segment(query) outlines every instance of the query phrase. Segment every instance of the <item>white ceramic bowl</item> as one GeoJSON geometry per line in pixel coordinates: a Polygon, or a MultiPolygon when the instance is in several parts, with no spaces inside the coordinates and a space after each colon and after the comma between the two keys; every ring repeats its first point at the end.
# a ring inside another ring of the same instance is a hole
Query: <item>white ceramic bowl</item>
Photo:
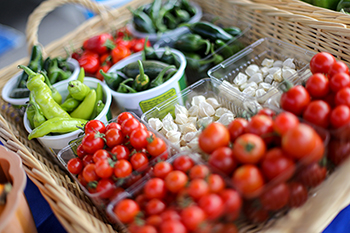
{"type": "MultiPolygon", "coordinates": [[[[120,93],[115,91],[111,89],[111,93],[114,100],[119,106],[122,111],[128,111],[133,112],[137,115],[140,116],[145,112],[174,95],[179,94],[186,86],[186,77],[184,71],[187,63],[184,55],[179,51],[174,49],[170,49],[180,61],[180,66],[175,74],[168,80],[162,84],[156,87],[143,91],[136,93],[120,93]]],[[[120,61],[112,66],[107,72],[113,72],[122,68],[128,64],[134,62],[138,60],[142,60],[142,52],[138,52],[120,61]]],[[[159,57],[165,50],[164,48],[160,48],[155,50],[155,51],[159,57]]]]}
{"type": "MultiPolygon", "coordinates": [[[[52,154],[56,159],[56,154],[63,148],[67,146],[70,142],[75,140],[82,131],[77,129],[76,131],[64,134],[52,136],[45,136],[37,138],[44,148],[52,154]]],[[[84,83],[91,88],[96,88],[98,83],[102,84],[103,92],[103,98],[105,105],[101,113],[95,118],[105,123],[105,124],[109,121],[108,116],[110,109],[111,101],[112,101],[110,89],[108,88],[106,84],[95,78],[84,77],[84,83]]],[[[62,96],[63,100],[67,97],[68,93],[68,89],[67,89],[69,81],[65,80],[57,84],[56,88],[62,96]]],[[[23,118],[24,126],[28,133],[32,132],[29,122],[27,118],[27,114],[26,111],[23,118]]]]}
{"type": "MultiPolygon", "coordinates": [[[[20,105],[24,105],[29,101],[29,97],[23,98],[11,98],[10,95],[11,91],[14,89],[16,84],[19,77],[22,73],[23,71],[21,70],[12,77],[4,86],[2,90],[2,98],[7,102],[13,105],[20,106],[20,105]]],[[[77,78],[78,76],[80,71],[80,67],[78,61],[72,58],[68,58],[67,61],[70,67],[73,71],[71,76],[66,80],[63,81],[78,79],[77,78]]],[[[56,88],[57,88],[57,85],[61,82],[58,82],[52,85],[52,86],[56,88]]]]}
{"type": "MultiPolygon", "coordinates": [[[[140,38],[144,38],[148,37],[148,40],[153,44],[158,41],[158,40],[163,39],[170,37],[175,39],[176,38],[189,31],[187,27],[182,27],[172,30],[167,31],[163,33],[145,33],[137,31],[134,26],[132,22],[131,22],[126,25],[131,34],[135,37],[140,38]]],[[[187,23],[194,23],[199,21],[202,17],[202,11],[201,7],[197,4],[192,2],[191,4],[196,10],[196,14],[192,17],[190,19],[187,23]]]]}

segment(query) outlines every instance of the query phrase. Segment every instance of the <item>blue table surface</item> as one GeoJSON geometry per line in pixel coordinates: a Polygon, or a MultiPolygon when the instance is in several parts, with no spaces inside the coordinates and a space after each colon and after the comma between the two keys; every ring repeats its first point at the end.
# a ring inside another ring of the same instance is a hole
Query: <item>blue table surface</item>
{"type": "MultiPolygon", "coordinates": [[[[35,223],[37,227],[38,233],[45,233],[49,232],[54,233],[65,233],[65,230],[55,216],[52,211],[50,207],[46,201],[42,196],[40,192],[33,182],[28,178],[27,183],[25,190],[25,194],[33,215],[35,223]]],[[[338,214],[336,218],[332,222],[324,231],[324,233],[346,233],[350,232],[350,206],[348,206],[338,214]]]]}

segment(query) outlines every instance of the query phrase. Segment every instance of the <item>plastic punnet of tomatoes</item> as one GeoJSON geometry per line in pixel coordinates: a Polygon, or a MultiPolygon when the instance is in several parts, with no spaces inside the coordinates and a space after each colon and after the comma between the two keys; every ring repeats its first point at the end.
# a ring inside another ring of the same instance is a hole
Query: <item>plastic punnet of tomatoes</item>
{"type": "Polygon", "coordinates": [[[320,52],[313,56],[310,62],[311,73],[300,78],[295,86],[285,85],[280,88],[280,94],[268,100],[268,104],[278,107],[291,112],[300,117],[309,123],[325,129],[330,132],[331,137],[329,159],[337,166],[349,156],[346,148],[350,138],[350,75],[348,65],[341,61],[336,60],[334,56],[326,52],[320,52]]]}
{"type": "Polygon", "coordinates": [[[243,198],[248,210],[245,214],[248,219],[254,222],[264,221],[278,213],[291,208],[300,206],[306,202],[310,193],[314,192],[316,187],[325,179],[328,172],[326,157],[329,135],[328,131],[316,126],[312,127],[293,114],[285,111],[275,111],[271,109],[264,108],[248,120],[243,118],[236,118],[227,126],[214,122],[207,126],[201,133],[198,140],[199,147],[208,155],[207,163],[225,174],[225,176],[231,179],[233,185],[243,198]],[[256,217],[258,213],[261,219],[256,217]]]}
{"type": "Polygon", "coordinates": [[[248,111],[243,110],[244,99],[233,96],[228,98],[228,92],[222,88],[222,82],[214,79],[206,78],[198,81],[185,89],[175,98],[170,99],[156,106],[145,113],[141,116],[141,120],[152,128],[157,131],[165,137],[173,147],[182,150],[195,152],[203,154],[198,145],[198,136],[203,129],[212,122],[219,122],[226,126],[235,118],[239,116],[247,116],[248,111]]]}
{"type": "Polygon", "coordinates": [[[284,80],[288,80],[293,83],[296,82],[303,73],[307,72],[309,68],[309,62],[311,58],[315,53],[297,46],[269,37],[260,39],[218,65],[212,68],[208,71],[208,75],[212,78],[224,81],[224,84],[230,92],[245,96],[247,98],[257,100],[260,104],[265,103],[269,98],[278,93],[277,86],[284,80]]]}
{"type": "Polygon", "coordinates": [[[142,232],[147,229],[151,232],[223,232],[238,232],[237,228],[234,222],[240,215],[242,203],[242,199],[239,193],[229,185],[231,183],[225,180],[218,174],[196,157],[189,154],[179,153],[168,160],[157,163],[153,168],[152,172],[137,183],[121,194],[107,206],[107,212],[112,219],[125,229],[131,233],[142,232]]]}
{"type": "Polygon", "coordinates": [[[96,120],[92,120],[86,123],[84,130],[85,134],[72,142],[58,153],[58,159],[71,175],[78,183],[84,192],[103,213],[107,205],[117,194],[123,191],[149,172],[151,164],[155,161],[165,160],[171,156],[171,152],[170,147],[165,139],[155,131],[146,127],[134,113],[124,112],[104,125],[101,121],[96,120]]]}
{"type": "Polygon", "coordinates": [[[83,43],[80,49],[76,50],[72,52],[71,56],[79,62],[80,67],[84,68],[86,75],[97,78],[103,81],[104,77],[101,75],[100,70],[107,72],[112,65],[134,53],[139,52],[143,50],[145,46],[150,47],[151,45],[149,41],[145,41],[145,38],[137,38],[133,37],[126,27],[122,27],[116,31],[103,33],[87,38],[83,43]]]}

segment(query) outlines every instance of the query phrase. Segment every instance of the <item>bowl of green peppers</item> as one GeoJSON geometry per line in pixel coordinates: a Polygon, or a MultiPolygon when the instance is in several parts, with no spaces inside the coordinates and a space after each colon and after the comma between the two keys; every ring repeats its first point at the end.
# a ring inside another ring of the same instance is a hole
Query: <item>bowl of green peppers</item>
{"type": "Polygon", "coordinates": [[[27,85],[30,90],[30,99],[25,112],[23,120],[25,129],[29,133],[28,140],[36,139],[42,144],[45,149],[51,153],[54,157],[60,150],[76,140],[83,131],[85,123],[94,118],[106,123],[111,119],[110,107],[112,100],[110,89],[102,82],[96,78],[84,77],[84,70],[80,69],[79,79],[63,81],[57,84],[54,90],[44,83],[42,74],[33,72],[29,77],[27,85]]]}
{"type": "MultiPolygon", "coordinates": [[[[80,67],[78,61],[72,58],[52,57],[48,57],[44,59],[39,45],[33,46],[30,60],[27,66],[32,70],[36,72],[41,71],[41,70],[45,71],[52,85],[55,86],[61,81],[68,80],[72,80],[76,79],[79,73],[80,67]]],[[[5,101],[15,106],[21,106],[26,104],[29,100],[29,92],[30,92],[26,86],[28,80],[28,76],[26,72],[20,71],[13,76],[4,86],[2,90],[2,96],[5,101]]]]}
{"type": "Polygon", "coordinates": [[[186,76],[184,72],[187,63],[183,54],[177,50],[169,48],[159,48],[155,50],[151,47],[147,47],[145,50],[131,55],[115,64],[106,73],[99,71],[104,75],[104,79],[111,91],[113,99],[122,111],[128,111],[140,116],[145,112],[167,99],[178,94],[182,90],[186,87],[187,83],[186,76]]]}
{"type": "Polygon", "coordinates": [[[180,27],[178,26],[184,23],[194,23],[199,21],[202,16],[202,9],[198,4],[191,2],[191,3],[187,0],[168,0],[164,2],[161,0],[155,0],[150,4],[143,5],[136,9],[129,8],[133,16],[131,22],[127,24],[127,28],[134,37],[140,38],[144,38],[148,37],[151,43],[153,44],[159,40],[169,37],[175,38],[189,31],[184,27],[180,27]]]}

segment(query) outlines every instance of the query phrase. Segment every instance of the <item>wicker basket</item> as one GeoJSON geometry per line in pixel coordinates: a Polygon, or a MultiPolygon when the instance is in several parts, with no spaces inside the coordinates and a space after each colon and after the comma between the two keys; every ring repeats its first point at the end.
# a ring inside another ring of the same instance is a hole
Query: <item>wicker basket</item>
{"type": "MultiPolygon", "coordinates": [[[[50,159],[50,157],[36,140],[28,141],[26,132],[23,127],[22,118],[19,111],[1,99],[0,134],[0,140],[6,147],[15,152],[22,158],[23,166],[29,178],[34,182],[50,205],[57,218],[68,232],[117,232],[99,213],[76,183],[50,159]]],[[[344,40],[335,42],[338,47],[330,46],[332,37],[346,38],[345,33],[349,29],[339,30],[335,35],[335,29],[340,29],[339,24],[330,22],[326,23],[303,15],[298,15],[263,4],[256,4],[246,0],[233,0],[203,1],[196,0],[205,13],[221,16],[229,26],[232,20],[242,20],[253,26],[248,38],[252,42],[263,37],[269,36],[316,51],[321,50],[328,50],[338,57],[349,62],[350,58],[341,48],[345,49],[347,45],[344,40]],[[322,39],[313,35],[322,35],[322,39]]],[[[240,224],[241,232],[320,232],[326,227],[340,210],[350,203],[350,196],[346,194],[350,191],[350,181],[349,177],[350,161],[346,161],[339,169],[332,173],[326,181],[320,185],[317,195],[309,199],[303,207],[292,210],[286,215],[257,226],[240,224]]],[[[51,43],[44,48],[47,55],[53,56],[66,55],[65,47],[80,47],[85,38],[123,26],[132,16],[127,9],[128,5],[134,8],[152,1],[134,0],[120,9],[108,10],[87,0],[49,0],[42,3],[30,16],[27,25],[27,34],[28,50],[34,44],[38,44],[37,32],[40,22],[50,11],[62,5],[74,3],[82,5],[100,14],[87,21],[72,32],[51,43]]],[[[29,58],[24,58],[0,70],[0,90],[16,72],[18,64],[27,64],[29,58]]],[[[115,117],[119,110],[112,105],[112,113],[115,117]]]]}

